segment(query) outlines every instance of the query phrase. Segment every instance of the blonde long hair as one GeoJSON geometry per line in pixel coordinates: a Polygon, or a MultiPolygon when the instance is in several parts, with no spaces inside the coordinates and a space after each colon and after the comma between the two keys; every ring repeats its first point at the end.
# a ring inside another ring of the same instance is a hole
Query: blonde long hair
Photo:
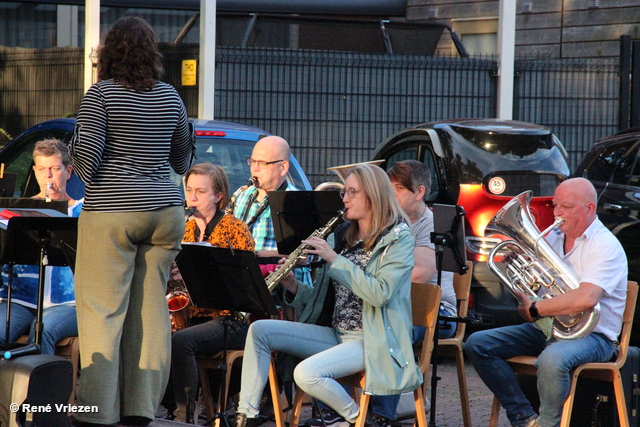
{"type": "MultiPolygon", "coordinates": [[[[396,198],[391,183],[385,171],[381,167],[374,165],[366,164],[355,167],[348,175],[354,175],[358,182],[363,192],[365,199],[368,203],[372,212],[371,231],[363,238],[363,245],[366,250],[371,250],[376,243],[378,238],[385,230],[403,220],[409,225],[409,221],[396,198]]],[[[345,232],[345,239],[349,247],[354,246],[358,239],[357,238],[359,229],[357,221],[351,221],[350,225],[345,232]]]]}

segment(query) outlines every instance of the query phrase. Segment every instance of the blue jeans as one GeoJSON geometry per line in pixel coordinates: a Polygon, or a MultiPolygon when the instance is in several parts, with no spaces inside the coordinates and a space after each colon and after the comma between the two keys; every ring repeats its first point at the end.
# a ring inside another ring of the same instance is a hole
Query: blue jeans
{"type": "MultiPolygon", "coordinates": [[[[397,394],[398,395],[388,395],[372,396],[372,409],[374,414],[393,420],[397,419],[397,408],[401,395],[397,394]]],[[[443,339],[452,337],[455,333],[457,326],[457,322],[448,322],[440,319],[439,323],[440,327],[438,330],[438,338],[443,339]]],[[[422,340],[426,331],[426,328],[421,326],[414,326],[413,328],[412,343],[414,344],[422,340]]],[[[450,312],[442,306],[439,310],[439,316],[455,316],[455,314],[450,312]]]]}
{"type": "MultiPolygon", "coordinates": [[[[49,307],[43,310],[43,321],[44,327],[42,336],[41,351],[42,354],[55,354],[55,344],[64,338],[78,335],[76,315],[76,310],[74,305],[64,304],[49,307]]],[[[9,341],[13,342],[23,335],[29,333],[29,343],[33,343],[35,340],[34,326],[36,318],[36,310],[24,306],[16,303],[11,303],[11,310],[9,341]]],[[[6,301],[0,302],[0,318],[3,325],[8,305],[6,301]]],[[[0,346],[4,346],[5,342],[5,329],[0,330],[0,346]]]]}
{"type": "Polygon", "coordinates": [[[593,333],[582,339],[546,341],[545,335],[531,323],[475,332],[466,341],[465,350],[472,364],[480,377],[506,410],[507,416],[513,426],[521,426],[538,417],[520,388],[515,373],[504,359],[520,355],[538,356],[536,365],[538,370],[537,385],[540,397],[540,414],[537,422],[542,427],[551,427],[560,425],[562,410],[570,389],[570,371],[575,367],[584,363],[608,361],[614,356],[616,349],[612,342],[601,334],[593,333]]]}
{"type": "MultiPolygon", "coordinates": [[[[195,401],[198,384],[198,370],[196,362],[196,355],[213,355],[223,350],[224,327],[222,323],[223,318],[217,317],[207,322],[177,331],[172,337],[172,377],[175,400],[177,404],[184,405],[188,404],[186,390],[187,386],[191,391],[191,402],[195,401]]],[[[248,325],[244,322],[234,320],[229,323],[227,341],[229,350],[240,350],[244,348],[248,325]]],[[[212,393],[217,393],[217,390],[212,390],[212,393]]]]}
{"type": "Polygon", "coordinates": [[[271,351],[281,351],[303,359],[294,369],[294,380],[301,389],[311,396],[323,401],[348,421],[353,422],[358,416],[359,406],[335,379],[362,371],[365,367],[362,334],[346,332],[343,336],[330,327],[279,320],[259,320],[250,325],[246,341],[242,370],[241,389],[238,410],[249,418],[258,416],[261,397],[267,381],[270,363],[271,351]]]}

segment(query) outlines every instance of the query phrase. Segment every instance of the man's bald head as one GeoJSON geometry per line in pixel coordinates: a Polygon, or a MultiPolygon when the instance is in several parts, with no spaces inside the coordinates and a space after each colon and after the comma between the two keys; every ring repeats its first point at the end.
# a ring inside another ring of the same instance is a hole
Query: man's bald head
{"type": "Polygon", "coordinates": [[[256,162],[263,162],[264,167],[262,170],[257,164],[251,165],[251,171],[254,182],[254,186],[259,189],[261,197],[269,191],[277,190],[285,181],[290,165],[290,158],[291,154],[289,145],[286,140],[278,136],[269,136],[259,140],[254,147],[251,158],[256,162]]]}
{"type": "Polygon", "coordinates": [[[557,187],[556,191],[565,191],[573,193],[577,199],[582,199],[583,202],[597,204],[597,193],[592,183],[588,180],[584,178],[579,177],[577,178],[572,178],[564,181],[557,187]]]}
{"type": "Polygon", "coordinates": [[[268,136],[261,139],[257,142],[254,148],[254,151],[259,151],[263,153],[269,153],[272,157],[283,160],[289,161],[291,153],[290,146],[284,138],[278,136],[272,135],[273,136],[268,136]]]}
{"type": "Polygon", "coordinates": [[[584,232],[597,217],[596,209],[597,197],[596,191],[592,184],[587,180],[583,178],[573,178],[563,182],[557,187],[553,197],[554,215],[557,218],[561,218],[565,221],[560,225],[560,229],[568,238],[575,239],[582,235],[584,232]]]}

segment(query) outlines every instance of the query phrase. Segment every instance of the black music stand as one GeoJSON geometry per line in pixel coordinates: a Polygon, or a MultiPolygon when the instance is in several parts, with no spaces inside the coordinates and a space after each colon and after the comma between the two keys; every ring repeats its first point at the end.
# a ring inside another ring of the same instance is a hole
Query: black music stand
{"type": "MultiPolygon", "coordinates": [[[[5,358],[17,357],[22,355],[40,353],[40,347],[42,339],[43,325],[42,319],[43,315],[45,272],[45,266],[75,266],[75,250],[77,238],[77,218],[70,217],[52,209],[30,209],[12,208],[11,212],[20,215],[11,218],[7,221],[0,221],[0,263],[12,265],[18,264],[39,265],[38,298],[36,312],[36,321],[34,326],[35,336],[34,343],[9,352],[5,352],[5,358]]],[[[10,315],[10,302],[7,311],[7,329],[10,315]]],[[[9,282],[8,289],[8,299],[11,286],[9,282]]]]}
{"type": "Polygon", "coordinates": [[[17,178],[17,174],[13,173],[6,173],[6,171],[0,179],[0,197],[12,197],[14,194],[16,183],[17,178]]]}
{"type": "Polygon", "coordinates": [[[301,240],[307,239],[315,230],[322,227],[335,217],[337,212],[345,208],[338,191],[272,191],[268,193],[272,220],[279,254],[291,254],[300,244],[301,240]]]}
{"type": "MultiPolygon", "coordinates": [[[[229,248],[222,248],[193,244],[183,243],[182,251],[176,256],[176,262],[191,298],[194,306],[199,307],[228,310],[232,312],[244,312],[266,314],[274,317],[278,317],[278,312],[261,272],[254,252],[229,248]]],[[[223,339],[223,363],[219,368],[222,372],[222,378],[220,382],[218,400],[218,411],[212,419],[206,421],[205,426],[218,419],[229,427],[225,406],[224,398],[226,387],[224,376],[226,370],[228,328],[231,315],[223,321],[224,332],[223,339]]],[[[188,413],[191,407],[191,402],[187,401],[188,413]]],[[[187,393],[188,401],[191,394],[187,393]]]]}
{"type": "MultiPolygon", "coordinates": [[[[431,240],[436,246],[437,285],[441,287],[442,270],[467,274],[464,220],[465,211],[463,207],[458,205],[451,205],[433,204],[434,218],[434,230],[431,234],[431,240]]],[[[436,330],[432,355],[431,396],[431,403],[429,427],[438,427],[435,420],[436,410],[436,392],[438,379],[437,374],[437,363],[438,331],[436,330]]],[[[444,320],[467,321],[465,319],[458,317],[444,320]]]]}

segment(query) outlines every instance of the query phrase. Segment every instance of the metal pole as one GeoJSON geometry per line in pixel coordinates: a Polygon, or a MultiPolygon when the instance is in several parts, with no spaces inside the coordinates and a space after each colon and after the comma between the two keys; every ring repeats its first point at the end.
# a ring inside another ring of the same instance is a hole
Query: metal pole
{"type": "Polygon", "coordinates": [[[216,0],[201,0],[200,23],[199,73],[198,78],[199,91],[198,114],[198,118],[210,120],[214,119],[215,70],[216,34],[216,0]]]}
{"type": "Polygon", "coordinates": [[[85,0],[85,35],[84,58],[84,90],[87,91],[94,82],[93,68],[93,64],[90,56],[93,50],[98,48],[100,36],[100,0],[85,0]]]}
{"type": "Polygon", "coordinates": [[[631,35],[622,35],[620,38],[620,73],[619,77],[620,81],[619,88],[619,121],[618,130],[624,130],[629,127],[630,107],[630,76],[631,72],[632,44],[631,35]]]}
{"type": "Polygon", "coordinates": [[[498,85],[497,118],[510,120],[513,116],[514,71],[515,47],[516,4],[516,0],[500,0],[499,9],[498,50],[499,56],[498,85]]]}
{"type": "Polygon", "coordinates": [[[631,79],[631,94],[630,98],[631,102],[630,111],[630,127],[634,128],[640,126],[640,42],[636,40],[632,42],[632,56],[631,79]]]}

